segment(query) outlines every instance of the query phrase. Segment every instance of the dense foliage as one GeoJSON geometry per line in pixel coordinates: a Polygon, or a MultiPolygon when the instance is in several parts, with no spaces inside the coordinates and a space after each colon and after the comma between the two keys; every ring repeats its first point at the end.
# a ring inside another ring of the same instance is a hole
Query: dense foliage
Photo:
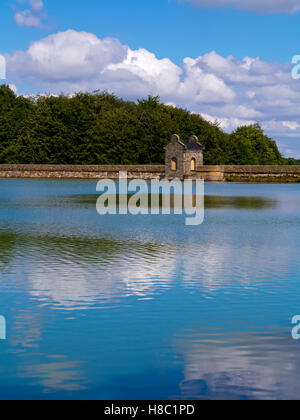
{"type": "Polygon", "coordinates": [[[0,89],[0,163],[13,164],[17,163],[28,164],[162,164],[164,160],[164,147],[173,133],[178,133],[183,140],[187,140],[190,135],[196,134],[202,144],[206,147],[205,164],[299,164],[300,162],[292,159],[284,159],[280,153],[275,142],[266,136],[259,125],[241,127],[231,134],[226,134],[215,124],[211,124],[200,117],[185,110],[161,104],[158,98],[150,97],[137,103],[122,100],[109,93],[80,93],[72,97],[62,96],[42,96],[30,98],[15,95],[8,86],[2,85],[0,89]]]}

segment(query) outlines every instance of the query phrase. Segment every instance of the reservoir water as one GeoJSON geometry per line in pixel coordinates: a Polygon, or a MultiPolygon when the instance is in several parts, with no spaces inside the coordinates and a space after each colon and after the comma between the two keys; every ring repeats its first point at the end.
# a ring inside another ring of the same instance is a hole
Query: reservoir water
{"type": "Polygon", "coordinates": [[[6,340],[0,340],[0,399],[218,399],[300,399],[300,342],[292,339],[292,317],[300,314],[300,185],[261,185],[226,183],[205,185],[205,222],[199,226],[185,226],[184,216],[99,216],[96,211],[96,181],[1,179],[0,184],[0,314],[6,321],[6,340]]]}

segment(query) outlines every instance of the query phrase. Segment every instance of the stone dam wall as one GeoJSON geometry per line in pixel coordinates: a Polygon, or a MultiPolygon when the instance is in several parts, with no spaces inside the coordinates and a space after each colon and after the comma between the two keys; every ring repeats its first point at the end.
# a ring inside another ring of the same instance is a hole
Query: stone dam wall
{"type": "Polygon", "coordinates": [[[234,166],[228,165],[226,166],[204,166],[198,169],[197,174],[198,176],[202,176],[206,181],[214,181],[259,182],[300,182],[300,166],[262,166],[234,166]]]}
{"type": "Polygon", "coordinates": [[[119,173],[126,171],[129,179],[143,179],[147,180],[156,179],[161,179],[164,174],[164,166],[154,165],[92,165],[87,166],[83,165],[0,165],[0,178],[38,178],[61,179],[119,179],[119,173]]]}
{"type": "MultiPolygon", "coordinates": [[[[77,165],[0,165],[0,178],[32,178],[65,179],[119,179],[119,172],[126,171],[129,179],[143,179],[147,180],[156,179],[161,179],[165,177],[165,167],[162,165],[95,165],[91,166],[77,165]]],[[[226,181],[249,182],[300,182],[300,165],[298,166],[205,166],[198,168],[195,178],[202,178],[206,181],[212,181],[219,182],[226,181]]]]}

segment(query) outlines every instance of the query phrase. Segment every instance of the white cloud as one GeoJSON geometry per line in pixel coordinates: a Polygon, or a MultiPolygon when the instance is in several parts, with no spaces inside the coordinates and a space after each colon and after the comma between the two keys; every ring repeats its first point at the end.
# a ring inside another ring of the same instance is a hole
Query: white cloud
{"type": "Polygon", "coordinates": [[[298,122],[294,121],[283,121],[282,123],[284,127],[286,127],[293,131],[296,131],[300,126],[300,124],[298,122]]]}
{"type": "Polygon", "coordinates": [[[25,11],[17,11],[15,14],[14,18],[17,25],[21,26],[34,27],[38,28],[42,25],[41,24],[40,18],[33,15],[32,11],[28,10],[23,10],[25,11]]]}
{"type": "Polygon", "coordinates": [[[179,85],[180,76],[182,72],[182,69],[170,61],[172,60],[167,59],[158,60],[155,55],[144,49],[140,49],[135,51],[128,49],[126,58],[122,61],[116,64],[112,64],[105,69],[104,76],[113,79],[116,84],[117,80],[122,82],[118,86],[122,93],[127,94],[133,89],[143,95],[147,88],[149,93],[164,95],[169,93],[174,87],[179,85]]]}
{"type": "MultiPolygon", "coordinates": [[[[42,0],[26,0],[28,7],[27,9],[21,11],[17,9],[15,10],[14,19],[18,26],[29,27],[40,28],[43,26],[42,21],[45,16],[43,12],[44,4],[42,0]]],[[[19,3],[23,3],[23,1],[19,0],[19,3]]]]}
{"type": "Polygon", "coordinates": [[[174,63],[168,58],[159,59],[156,55],[144,49],[132,50],[115,39],[110,38],[100,39],[94,34],[70,30],[65,32],[57,33],[32,43],[26,51],[17,51],[7,56],[7,71],[10,82],[16,84],[20,81],[29,83],[36,91],[56,94],[61,92],[72,93],[79,91],[92,91],[96,89],[112,91],[125,98],[136,99],[150,94],[159,95],[164,103],[169,103],[187,108],[196,113],[200,113],[212,121],[219,120],[223,128],[229,131],[241,124],[247,124],[260,121],[269,135],[279,139],[284,150],[294,149],[296,138],[300,136],[300,82],[291,78],[291,64],[267,63],[257,58],[246,57],[239,61],[232,56],[223,57],[213,51],[197,58],[185,58],[181,66],[174,63]]]}
{"type": "Polygon", "coordinates": [[[39,41],[33,42],[25,52],[17,51],[7,57],[9,74],[11,78],[26,79],[39,88],[55,93],[64,91],[68,93],[81,90],[107,89],[115,92],[120,95],[134,98],[151,93],[166,98],[168,102],[193,104],[196,108],[197,103],[223,103],[233,101],[236,95],[233,89],[224,82],[223,78],[212,72],[207,72],[199,66],[197,61],[189,58],[185,59],[182,68],[175,64],[169,58],[159,59],[152,53],[144,49],[132,50],[115,39],[110,38],[100,39],[91,33],[70,30],[52,35],[39,41]]]}
{"type": "Polygon", "coordinates": [[[18,93],[17,88],[14,84],[9,84],[10,89],[16,94],[18,93]]]}
{"type": "Polygon", "coordinates": [[[60,85],[68,91],[75,89],[86,82],[91,86],[102,71],[108,66],[115,62],[123,61],[127,55],[127,46],[122,46],[119,41],[109,38],[101,40],[92,34],[84,32],[78,32],[69,30],[68,31],[49,36],[39,41],[32,43],[26,52],[18,51],[13,54],[9,59],[11,71],[16,73],[22,77],[26,77],[34,81],[38,85],[48,87],[55,90],[55,85],[60,85]]]}
{"type": "Polygon", "coordinates": [[[42,11],[44,6],[44,5],[42,0],[30,0],[29,2],[32,10],[33,12],[38,13],[42,11]]]}
{"type": "Polygon", "coordinates": [[[188,1],[197,7],[204,8],[234,7],[235,9],[250,11],[260,13],[296,13],[300,11],[300,0],[180,0],[183,1],[188,1]]]}

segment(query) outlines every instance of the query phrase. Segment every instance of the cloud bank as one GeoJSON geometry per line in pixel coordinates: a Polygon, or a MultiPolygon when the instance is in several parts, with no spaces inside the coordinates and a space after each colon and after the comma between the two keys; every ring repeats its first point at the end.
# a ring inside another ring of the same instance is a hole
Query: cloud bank
{"type": "Polygon", "coordinates": [[[214,8],[229,7],[233,7],[239,10],[249,11],[259,13],[296,13],[300,11],[300,0],[179,0],[182,1],[186,1],[190,2],[197,7],[202,8],[214,8]]]}
{"type": "Polygon", "coordinates": [[[268,134],[281,141],[281,149],[284,153],[299,156],[300,145],[296,140],[300,135],[300,82],[291,78],[291,64],[267,63],[257,58],[246,57],[239,61],[232,56],[224,57],[213,51],[196,58],[185,58],[181,65],[177,65],[168,58],[159,59],[156,55],[145,49],[133,50],[116,39],[108,38],[100,39],[94,34],[70,30],[54,34],[32,43],[26,51],[17,51],[7,56],[7,70],[9,81],[17,85],[22,81],[28,83],[35,91],[55,93],[72,93],[80,91],[108,90],[122,97],[134,100],[149,94],[159,95],[164,102],[187,108],[193,112],[200,113],[210,121],[219,120],[223,129],[229,131],[240,125],[260,121],[268,134]]]}

